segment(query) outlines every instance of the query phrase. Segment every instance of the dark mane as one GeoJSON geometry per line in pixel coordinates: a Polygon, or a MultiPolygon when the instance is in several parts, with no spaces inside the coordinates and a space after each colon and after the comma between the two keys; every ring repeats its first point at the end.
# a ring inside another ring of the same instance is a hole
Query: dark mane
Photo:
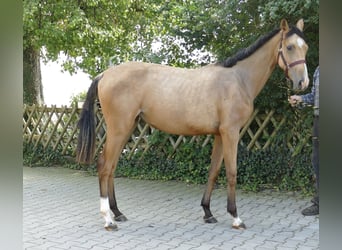
{"type": "Polygon", "coordinates": [[[302,38],[304,40],[305,40],[304,33],[297,28],[296,26],[292,26],[290,30],[286,35],[286,38],[290,37],[291,35],[295,34],[302,38]]]}
{"type": "Polygon", "coordinates": [[[280,29],[276,29],[267,34],[258,38],[258,40],[248,47],[246,48],[244,48],[239,51],[233,56],[229,57],[225,60],[222,62],[216,63],[224,67],[230,67],[234,66],[237,62],[242,60],[248,57],[253,54],[253,53],[267,42],[280,31],[280,29]]]}
{"type": "MultiPolygon", "coordinates": [[[[242,60],[248,57],[253,54],[253,53],[267,42],[280,31],[280,29],[276,29],[265,35],[260,37],[257,41],[248,47],[240,50],[233,56],[229,57],[225,60],[222,62],[218,62],[217,65],[220,65],[224,67],[230,67],[234,66],[237,62],[242,60]]],[[[305,40],[304,38],[304,34],[298,28],[294,26],[292,26],[290,30],[286,35],[286,38],[294,34],[296,34],[305,40]]]]}

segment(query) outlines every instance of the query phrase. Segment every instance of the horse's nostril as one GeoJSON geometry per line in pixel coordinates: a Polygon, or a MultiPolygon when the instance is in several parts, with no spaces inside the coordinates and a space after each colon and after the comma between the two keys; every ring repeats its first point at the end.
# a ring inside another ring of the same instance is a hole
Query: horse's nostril
{"type": "Polygon", "coordinates": [[[302,89],[303,81],[304,80],[300,80],[298,84],[299,89],[302,89]]]}

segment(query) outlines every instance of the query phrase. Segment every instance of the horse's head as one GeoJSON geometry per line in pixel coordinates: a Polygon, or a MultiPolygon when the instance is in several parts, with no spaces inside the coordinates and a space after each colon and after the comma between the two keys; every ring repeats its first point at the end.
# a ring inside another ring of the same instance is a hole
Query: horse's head
{"type": "Polygon", "coordinates": [[[278,56],[278,64],[284,71],[287,77],[291,79],[293,83],[293,90],[304,90],[308,87],[309,83],[309,79],[307,69],[305,58],[308,48],[308,46],[304,40],[303,31],[304,24],[303,19],[299,20],[296,25],[291,28],[290,29],[287,22],[284,18],[280,23],[281,35],[281,39],[279,47],[278,56]]]}

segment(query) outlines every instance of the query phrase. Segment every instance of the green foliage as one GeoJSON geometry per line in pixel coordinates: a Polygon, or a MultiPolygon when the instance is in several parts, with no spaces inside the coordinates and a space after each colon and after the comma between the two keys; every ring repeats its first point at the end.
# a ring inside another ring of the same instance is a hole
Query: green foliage
{"type": "Polygon", "coordinates": [[[55,1],[23,0],[24,48],[32,46],[37,49],[45,47],[47,52],[44,56],[46,60],[57,60],[58,55],[61,51],[68,57],[64,64],[64,69],[74,73],[79,68],[93,76],[107,68],[109,62],[116,64],[125,61],[134,60],[164,63],[184,67],[188,67],[213,62],[216,58],[220,60],[235,53],[241,48],[248,46],[261,35],[278,26],[281,19],[286,18],[292,25],[302,16],[305,21],[305,33],[309,39],[309,43],[313,56],[309,58],[309,67],[315,67],[318,61],[318,8],[319,4],[318,0],[313,1],[301,0],[279,1],[264,0],[248,1],[233,0],[229,1],[207,0],[187,0],[183,1],[173,0],[166,1],[158,0],[127,0],[109,1],[103,0],[83,1],[69,0],[55,1]],[[155,50],[156,43],[161,46],[155,50]]]}
{"type": "Polygon", "coordinates": [[[23,165],[30,167],[50,167],[58,165],[59,166],[64,166],[71,169],[82,170],[87,171],[92,174],[95,174],[95,166],[93,165],[87,166],[89,165],[82,165],[75,162],[74,158],[69,155],[71,154],[65,155],[62,154],[62,149],[60,148],[53,149],[52,147],[48,147],[44,148],[42,144],[34,145],[33,143],[29,143],[24,141],[23,144],[23,165]]]}
{"type": "Polygon", "coordinates": [[[59,164],[63,165],[67,163],[67,161],[61,155],[59,150],[53,150],[53,149],[49,147],[44,149],[43,145],[39,144],[35,147],[36,146],[32,143],[28,143],[24,142],[23,145],[23,160],[24,165],[31,167],[36,166],[47,166],[45,167],[53,166],[59,164]]]}
{"type": "Polygon", "coordinates": [[[134,178],[145,179],[177,180],[189,183],[206,183],[208,171],[208,167],[210,163],[210,152],[211,148],[210,145],[203,147],[195,143],[185,143],[180,146],[172,157],[168,157],[169,153],[172,152],[172,147],[165,144],[165,139],[167,135],[165,133],[158,131],[157,135],[161,140],[158,142],[155,137],[153,138],[154,142],[148,152],[141,157],[141,153],[135,154],[133,158],[128,161],[124,154],[120,159],[118,167],[116,171],[116,176],[122,176],[134,178]]]}
{"type": "Polygon", "coordinates": [[[300,154],[293,156],[291,152],[285,147],[286,143],[279,139],[273,146],[265,150],[247,151],[244,147],[239,147],[238,166],[238,182],[242,185],[245,190],[258,191],[265,188],[269,188],[281,190],[300,190],[304,193],[312,193],[313,189],[312,170],[310,156],[311,154],[309,149],[310,147],[300,154]]]}
{"type": "Polygon", "coordinates": [[[127,7],[128,1],[80,1],[72,0],[52,1],[24,0],[24,47],[33,46],[39,49],[45,46],[47,53],[44,55],[46,60],[57,60],[59,53],[63,52],[68,58],[63,64],[65,70],[73,73],[80,68],[86,72],[93,76],[107,67],[109,59],[120,51],[122,58],[127,54],[131,53],[130,43],[135,40],[134,23],[136,16],[132,8],[127,7]]]}
{"type": "MultiPolygon", "coordinates": [[[[238,153],[238,175],[237,179],[239,188],[250,191],[258,191],[262,189],[270,188],[280,190],[299,190],[305,194],[312,194],[314,187],[313,176],[311,164],[311,147],[307,146],[298,154],[293,156],[291,151],[285,146],[286,134],[282,137],[277,138],[273,145],[265,150],[255,150],[249,151],[244,147],[239,144],[238,153]]],[[[204,184],[207,182],[212,146],[210,143],[204,147],[197,143],[183,143],[171,157],[167,157],[172,152],[172,147],[165,143],[167,135],[162,132],[158,131],[151,140],[151,148],[145,155],[141,155],[142,152],[137,152],[132,159],[128,160],[125,155],[121,156],[118,167],[116,171],[116,176],[144,179],[174,180],[183,181],[189,183],[204,184]]],[[[218,185],[226,185],[225,167],[222,166],[217,182],[218,185]]]]}
{"type": "Polygon", "coordinates": [[[70,99],[70,103],[71,105],[75,104],[79,102],[84,102],[86,98],[87,92],[85,91],[83,92],[82,92],[76,95],[73,95],[70,99]]]}

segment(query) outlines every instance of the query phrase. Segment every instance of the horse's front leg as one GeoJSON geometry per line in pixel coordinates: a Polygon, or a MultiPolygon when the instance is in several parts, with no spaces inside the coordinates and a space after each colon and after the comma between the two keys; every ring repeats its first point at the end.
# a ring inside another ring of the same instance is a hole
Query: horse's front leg
{"type": "Polygon", "coordinates": [[[203,208],[205,214],[203,218],[206,223],[216,223],[217,221],[215,217],[212,214],[210,210],[210,200],[212,192],[213,189],[223,160],[222,145],[222,141],[220,136],[216,135],[215,137],[214,144],[211,157],[211,163],[208,177],[208,181],[207,186],[202,198],[201,205],[203,208]]]}
{"type": "Polygon", "coordinates": [[[236,204],[236,194],[237,172],[237,149],[239,137],[239,130],[227,130],[228,132],[221,133],[223,145],[223,152],[226,172],[227,184],[227,211],[232,215],[233,219],[232,227],[236,229],[245,229],[246,227],[242,220],[238,216],[236,204]]]}

